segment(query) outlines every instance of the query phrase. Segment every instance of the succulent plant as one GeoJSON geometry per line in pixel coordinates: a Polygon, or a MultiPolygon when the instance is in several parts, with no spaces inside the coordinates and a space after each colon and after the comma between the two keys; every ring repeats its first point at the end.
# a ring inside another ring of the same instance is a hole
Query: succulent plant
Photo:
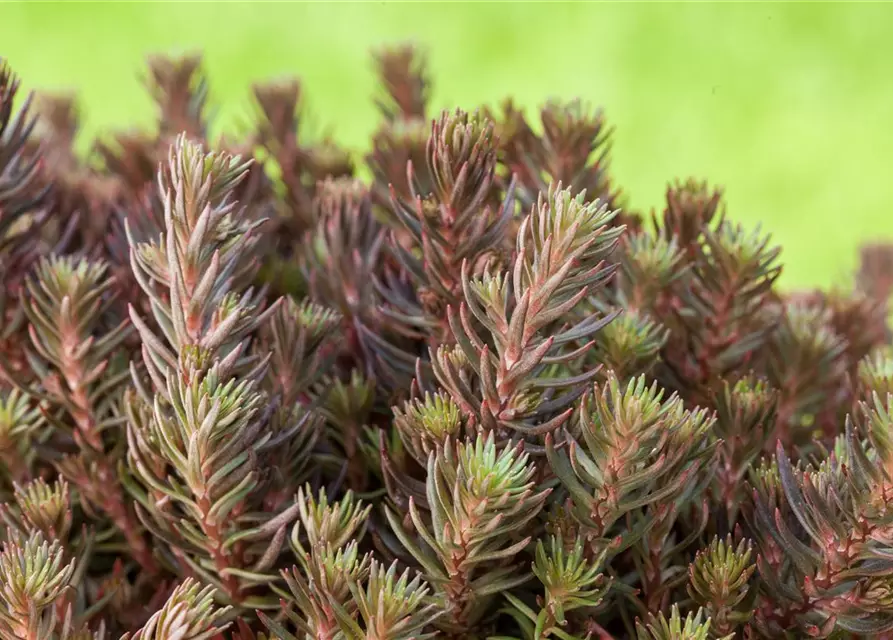
{"type": "Polygon", "coordinates": [[[676,640],[893,637],[893,417],[893,354],[887,321],[893,248],[866,246],[852,289],[787,293],[778,287],[782,255],[768,234],[728,218],[722,190],[693,178],[669,183],[665,207],[648,220],[629,210],[609,171],[611,128],[603,112],[576,100],[545,102],[535,128],[518,107],[434,109],[427,52],[407,44],[374,52],[379,124],[363,167],[349,152],[307,130],[301,82],[286,78],[252,86],[256,117],[243,137],[210,141],[210,91],[200,55],[150,58],[145,81],[159,113],[154,130],[103,135],[85,157],[74,152],[79,112],[75,95],[17,102],[19,81],[0,60],[0,558],[0,638],[35,640],[424,640],[676,640]]]}

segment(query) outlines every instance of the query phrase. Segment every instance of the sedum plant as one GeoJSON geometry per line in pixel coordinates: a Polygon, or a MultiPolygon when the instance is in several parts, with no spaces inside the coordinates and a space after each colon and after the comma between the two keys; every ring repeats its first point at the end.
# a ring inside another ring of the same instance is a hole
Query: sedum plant
{"type": "Polygon", "coordinates": [[[865,248],[850,290],[788,292],[778,286],[784,255],[768,233],[737,224],[720,188],[692,178],[668,183],[665,206],[647,216],[629,209],[610,169],[612,131],[606,114],[577,100],[546,100],[531,118],[517,104],[436,106],[426,51],[401,44],[375,51],[377,127],[365,156],[355,155],[310,130],[301,81],[285,77],[251,86],[243,129],[213,140],[212,92],[200,55],[150,57],[143,79],[158,112],[152,129],[105,134],[80,153],[76,96],[24,96],[8,63],[0,64],[0,638],[35,640],[546,640],[852,639],[893,637],[890,494],[893,486],[893,359],[888,322],[893,248],[878,242],[865,248]]]}
{"type": "MultiPolygon", "coordinates": [[[[318,419],[294,401],[291,390],[263,383],[274,352],[256,353],[249,349],[250,336],[278,309],[278,302],[264,309],[251,291],[232,290],[254,265],[251,254],[253,222],[242,220],[230,193],[244,176],[245,166],[237,157],[204,152],[199,145],[179,136],[171,150],[167,174],[160,179],[165,205],[165,228],[156,242],[132,243],[132,259],[138,280],[151,300],[155,330],[131,307],[131,318],[140,335],[147,376],[132,368],[135,393],[127,398],[130,484],[142,517],[154,533],[174,542],[167,560],[175,573],[196,574],[211,582],[234,605],[263,606],[263,597],[255,594],[259,585],[267,584],[284,546],[285,534],[297,512],[297,505],[281,485],[293,480],[290,456],[304,454],[294,446],[313,443],[304,431],[319,428],[318,419]],[[292,402],[277,407],[281,397],[292,402]]],[[[285,339],[274,346],[282,350],[296,347],[285,339]]],[[[292,314],[285,323],[301,321],[292,314]]]]}
{"type": "MultiPolygon", "coordinates": [[[[708,640],[710,631],[710,619],[704,619],[703,613],[700,609],[696,615],[689,614],[686,618],[682,619],[678,608],[674,606],[671,616],[667,619],[662,613],[656,616],[651,616],[647,623],[638,623],[637,628],[637,640],[708,640]]],[[[727,636],[722,640],[730,640],[735,636],[727,636]]]]}
{"type": "Polygon", "coordinates": [[[479,435],[476,440],[459,443],[448,441],[437,451],[429,455],[427,468],[426,501],[429,509],[428,522],[411,498],[409,504],[412,537],[392,510],[387,511],[388,521],[401,546],[422,566],[425,576],[442,598],[444,613],[440,627],[447,634],[463,636],[487,614],[493,597],[529,579],[529,571],[509,560],[530,543],[530,538],[518,535],[540,512],[549,493],[548,489],[539,491],[531,480],[535,470],[524,453],[513,446],[498,450],[492,434],[485,439],[479,435]]]}

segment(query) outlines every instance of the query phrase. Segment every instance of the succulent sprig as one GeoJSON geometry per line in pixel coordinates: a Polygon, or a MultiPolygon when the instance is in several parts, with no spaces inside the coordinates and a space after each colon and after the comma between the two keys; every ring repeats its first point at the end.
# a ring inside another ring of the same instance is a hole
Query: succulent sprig
{"type": "Polygon", "coordinates": [[[118,469],[123,453],[118,445],[123,439],[120,405],[123,390],[129,378],[128,362],[121,346],[133,329],[126,318],[117,321],[109,312],[115,300],[111,292],[112,284],[105,263],[63,256],[42,259],[28,283],[29,299],[25,309],[30,322],[29,331],[34,352],[30,359],[38,384],[31,390],[49,404],[44,413],[60,435],[70,438],[76,447],[55,463],[60,473],[79,489],[85,502],[108,517],[125,538],[136,560],[149,572],[158,571],[152,549],[126,495],[118,469]]]}
{"type": "Polygon", "coordinates": [[[25,481],[33,475],[33,464],[36,458],[34,448],[35,440],[45,423],[36,400],[18,389],[14,388],[0,396],[0,472],[0,486],[7,485],[4,489],[8,490],[12,483],[25,481]]]}
{"type": "Polygon", "coordinates": [[[160,610],[152,616],[145,626],[134,634],[125,636],[125,640],[167,640],[171,638],[181,638],[185,640],[210,640],[216,637],[230,625],[221,620],[229,609],[215,606],[213,588],[203,587],[197,582],[191,579],[186,579],[173,592],[160,610]]]}
{"type": "Polygon", "coordinates": [[[520,188],[519,193],[525,207],[535,203],[538,193],[548,191],[549,185],[560,182],[575,192],[586,192],[591,199],[614,205],[620,194],[613,185],[608,172],[613,131],[606,123],[604,113],[579,99],[565,101],[553,99],[543,104],[539,111],[541,132],[535,132],[527,120],[525,114],[510,101],[503,104],[502,114],[497,118],[501,140],[500,159],[507,169],[508,174],[517,176],[520,188]]]}
{"type": "Polygon", "coordinates": [[[23,104],[16,104],[20,89],[20,80],[13,72],[6,60],[0,57],[0,273],[5,284],[0,290],[0,343],[6,365],[0,371],[1,380],[9,375],[7,368],[11,368],[19,375],[25,375],[28,370],[21,348],[22,331],[26,323],[20,300],[24,278],[45,247],[40,235],[51,214],[52,185],[43,176],[41,156],[39,146],[35,149],[32,135],[37,122],[32,109],[33,95],[26,96],[23,104]]]}
{"type": "Polygon", "coordinates": [[[516,255],[509,270],[486,270],[481,277],[472,279],[466,267],[464,275],[464,299],[456,310],[449,310],[450,323],[457,340],[456,348],[441,348],[431,356],[437,381],[446,389],[473,423],[504,438],[512,434],[533,440],[560,427],[574,410],[570,407],[597,372],[597,368],[580,368],[581,357],[592,345],[592,336],[611,320],[614,314],[592,314],[576,319],[574,311],[586,295],[605,285],[615,268],[605,263],[622,231],[608,224],[614,214],[598,202],[587,204],[582,194],[575,195],[557,185],[548,192],[523,220],[518,234],[516,255]],[[467,381],[471,373],[476,381],[474,388],[467,381]]]}
{"type": "Polygon", "coordinates": [[[0,636],[7,640],[51,638],[59,621],[54,606],[62,599],[75,571],[75,563],[68,561],[59,541],[49,542],[38,531],[23,540],[14,538],[0,544],[0,626],[0,636]]]}
{"type": "Polygon", "coordinates": [[[845,434],[839,436],[828,458],[816,463],[792,462],[780,442],[776,453],[777,471],[765,475],[756,488],[755,524],[763,553],[758,557],[757,566],[767,591],[762,603],[757,609],[755,623],[763,633],[780,633],[800,629],[815,637],[833,637],[834,633],[876,634],[885,633],[893,627],[886,591],[885,574],[888,520],[890,475],[888,437],[890,421],[889,397],[884,401],[877,398],[873,406],[863,406],[863,416],[858,427],[849,421],[845,434]],[[789,556],[779,556],[772,547],[782,543],[789,556]]]}
{"type": "Polygon", "coordinates": [[[537,541],[533,572],[544,587],[544,596],[536,598],[540,609],[538,613],[509,593],[505,596],[518,612],[515,616],[527,637],[537,640],[555,636],[563,639],[571,637],[565,630],[569,623],[567,613],[578,609],[597,607],[606,596],[611,583],[602,572],[605,552],[593,560],[587,557],[585,540],[572,541],[569,552],[560,536],[550,536],[547,545],[541,540],[537,541]]]}
{"type": "Polygon", "coordinates": [[[750,581],[757,567],[752,560],[752,546],[742,539],[735,547],[730,536],[723,541],[717,537],[711,543],[708,548],[698,553],[689,569],[690,580],[689,593],[695,601],[704,608],[711,621],[710,633],[714,636],[725,636],[749,621],[753,613],[752,606],[755,594],[750,581]]]}
{"type": "MultiPolygon", "coordinates": [[[[613,376],[604,386],[597,385],[581,401],[574,423],[568,428],[568,444],[560,448],[551,437],[547,441],[548,458],[552,469],[568,492],[572,512],[591,539],[607,539],[617,534],[614,528],[630,513],[646,505],[671,502],[686,498],[703,480],[702,469],[714,458],[715,446],[705,439],[715,419],[704,410],[690,411],[684,408],[681,398],[673,395],[665,399],[663,391],[642,376],[623,387],[613,376]]],[[[620,540],[611,544],[629,545],[641,537],[652,523],[645,519],[633,528],[619,532],[620,540]]]]}
{"type": "Polygon", "coordinates": [[[691,403],[705,403],[704,394],[715,388],[722,378],[747,369],[754,358],[754,352],[769,340],[776,322],[767,309],[772,296],[772,287],[782,271],[778,259],[780,248],[770,245],[770,237],[762,234],[759,229],[749,231],[724,219],[714,229],[707,228],[689,249],[694,252],[694,261],[679,297],[681,309],[668,314],[665,321],[673,329],[663,355],[668,382],[676,388],[685,389],[691,403]]]}
{"type": "Polygon", "coordinates": [[[385,289],[385,311],[395,320],[426,335],[429,346],[452,342],[449,325],[445,320],[444,310],[462,300],[464,273],[478,274],[488,259],[499,256],[505,244],[509,221],[514,212],[511,188],[499,204],[493,202],[496,155],[493,124],[479,114],[458,110],[454,113],[446,112],[433,122],[426,149],[426,166],[417,168],[410,163],[407,168],[411,194],[405,201],[392,192],[393,212],[407,234],[406,247],[395,234],[389,246],[395,258],[410,277],[416,290],[412,297],[400,296],[398,291],[385,289]],[[431,193],[421,193],[415,177],[417,171],[426,171],[431,183],[431,193]]]}
{"type": "Polygon", "coordinates": [[[387,47],[374,52],[373,59],[378,76],[381,82],[382,96],[376,100],[376,105],[386,120],[392,121],[399,119],[405,120],[420,119],[425,117],[429,99],[430,81],[426,54],[418,48],[408,43],[401,46],[387,47]]]}
{"type": "Polygon", "coordinates": [[[400,544],[420,566],[435,595],[444,599],[445,617],[437,621],[438,627],[449,633],[464,633],[474,628],[488,613],[488,604],[500,593],[529,580],[530,572],[515,566],[511,559],[529,544],[531,538],[515,535],[541,511],[550,490],[538,490],[533,480],[534,468],[519,447],[498,448],[492,435],[465,442],[447,441],[443,447],[428,455],[426,497],[430,513],[426,516],[412,500],[408,506],[413,531],[407,531],[393,510],[387,509],[388,521],[400,544]]]}
{"type": "MultiPolygon", "coordinates": [[[[711,623],[710,619],[705,617],[703,611],[699,610],[696,614],[689,613],[683,620],[678,608],[674,607],[669,620],[662,614],[651,616],[649,621],[645,623],[637,623],[637,640],[708,640],[711,623]]],[[[729,635],[722,640],[731,640],[735,635],[729,635]]]]}
{"type": "MultiPolygon", "coordinates": [[[[267,404],[268,393],[262,385],[270,354],[253,354],[249,348],[252,333],[277,311],[276,303],[261,311],[251,291],[240,295],[232,288],[252,269],[253,261],[246,255],[256,223],[241,221],[231,193],[245,173],[245,163],[230,155],[204,151],[199,144],[180,137],[172,148],[167,174],[160,174],[159,185],[165,199],[165,230],[160,241],[133,244],[133,268],[152,303],[153,317],[164,337],[159,337],[133,309],[131,315],[143,341],[143,358],[153,387],[150,392],[134,368],[134,384],[141,392],[128,397],[128,463],[134,478],[131,488],[140,506],[141,517],[156,535],[172,543],[176,551],[166,559],[178,572],[195,573],[216,587],[220,596],[233,605],[273,606],[252,594],[275,578],[277,563],[285,548],[286,531],[299,510],[281,491],[282,483],[264,467],[284,451],[306,457],[308,440],[304,428],[313,424],[313,416],[291,405],[279,412],[267,404]]],[[[300,355],[279,350],[278,364],[300,355]]],[[[287,389],[271,389],[281,396],[287,389]]]]}
{"type": "Polygon", "coordinates": [[[369,575],[371,555],[360,553],[359,543],[365,532],[371,507],[364,505],[349,492],[340,500],[331,502],[323,489],[316,496],[308,488],[299,490],[297,498],[299,517],[291,532],[291,547],[298,561],[297,566],[281,571],[288,590],[281,590],[284,620],[280,621],[267,614],[261,614],[261,621],[282,639],[295,637],[285,626],[290,626],[295,632],[318,638],[336,638],[342,629],[356,624],[358,605],[352,598],[352,590],[369,575]]]}

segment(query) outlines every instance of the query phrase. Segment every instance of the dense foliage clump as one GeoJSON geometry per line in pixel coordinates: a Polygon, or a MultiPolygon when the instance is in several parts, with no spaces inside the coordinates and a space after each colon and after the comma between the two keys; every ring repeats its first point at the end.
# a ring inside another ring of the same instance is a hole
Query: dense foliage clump
{"type": "Polygon", "coordinates": [[[886,305],[893,286],[893,250],[869,246],[851,291],[785,293],[778,288],[782,253],[763,230],[744,228],[727,218],[721,191],[697,180],[673,182],[664,209],[646,216],[629,209],[610,172],[610,131],[601,112],[579,102],[548,101],[533,120],[513,105],[432,111],[426,58],[409,46],[376,53],[381,123],[362,162],[327,139],[309,139],[301,121],[301,86],[296,80],[255,86],[256,127],[238,141],[208,139],[207,84],[199,57],[150,59],[147,86],[158,107],[158,130],[103,136],[85,157],[74,152],[78,109],[70,96],[22,100],[16,75],[0,63],[0,638],[33,640],[142,639],[420,640],[426,638],[515,640],[893,638],[893,363],[886,305]]]}

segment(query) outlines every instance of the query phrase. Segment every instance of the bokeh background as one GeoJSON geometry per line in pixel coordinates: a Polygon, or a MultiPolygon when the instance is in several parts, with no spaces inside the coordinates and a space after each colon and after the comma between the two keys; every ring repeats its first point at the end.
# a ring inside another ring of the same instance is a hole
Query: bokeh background
{"type": "Polygon", "coordinates": [[[660,207],[668,181],[693,176],[724,186],[730,216],[748,225],[761,224],[784,249],[784,287],[847,286],[861,242],[893,236],[893,3],[506,3],[268,3],[236,2],[135,3],[29,2],[0,4],[0,49],[29,89],[78,92],[84,120],[81,149],[101,131],[149,125],[153,108],[138,79],[146,54],[203,51],[211,81],[217,133],[231,131],[251,114],[249,91],[252,81],[288,75],[301,77],[313,126],[362,154],[377,123],[369,50],[385,43],[414,40],[427,49],[434,78],[433,101],[439,107],[495,105],[509,94],[529,109],[552,97],[581,97],[602,108],[615,128],[612,173],[639,211],[660,207]]]}

